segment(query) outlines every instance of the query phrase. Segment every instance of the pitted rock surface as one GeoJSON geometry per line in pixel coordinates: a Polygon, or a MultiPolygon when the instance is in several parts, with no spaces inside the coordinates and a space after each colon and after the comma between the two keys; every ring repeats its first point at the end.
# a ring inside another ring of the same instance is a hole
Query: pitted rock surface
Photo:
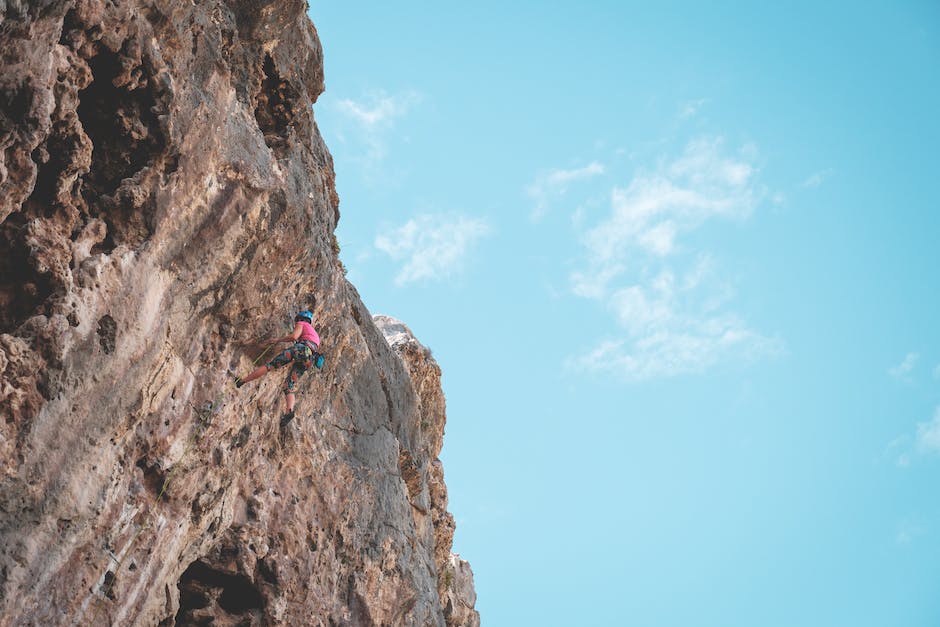
{"type": "Polygon", "coordinates": [[[416,527],[429,529],[434,537],[434,559],[438,577],[437,586],[447,624],[465,627],[479,627],[480,617],[474,608],[476,599],[472,571],[468,562],[451,553],[455,526],[454,517],[448,510],[448,495],[441,461],[438,457],[442,448],[446,418],[446,404],[441,385],[441,370],[430,350],[417,340],[409,327],[401,321],[385,315],[376,315],[373,319],[390,345],[400,357],[408,370],[413,387],[417,394],[419,417],[418,437],[413,441],[419,448],[411,450],[405,445],[401,446],[399,457],[400,470],[411,495],[416,527]]]}
{"type": "Polygon", "coordinates": [[[324,87],[321,45],[301,0],[111,1],[99,0],[0,1],[0,416],[0,625],[464,625],[480,621],[450,554],[453,528],[439,459],[445,419],[439,368],[412,345],[390,347],[345,276],[334,234],[339,215],[332,160],[315,124],[313,106],[324,87]],[[261,340],[286,333],[296,309],[312,307],[327,364],[302,378],[296,420],[280,431],[282,370],[235,390],[231,378],[271,358],[261,340]]]}

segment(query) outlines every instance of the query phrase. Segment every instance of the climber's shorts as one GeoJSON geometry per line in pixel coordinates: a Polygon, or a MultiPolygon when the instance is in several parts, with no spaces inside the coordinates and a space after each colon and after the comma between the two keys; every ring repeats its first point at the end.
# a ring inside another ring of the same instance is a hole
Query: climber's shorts
{"type": "Polygon", "coordinates": [[[276,369],[288,364],[293,363],[284,384],[283,391],[284,395],[293,393],[297,380],[313,365],[314,350],[307,343],[299,342],[286,349],[272,359],[266,366],[270,369],[276,369]]]}

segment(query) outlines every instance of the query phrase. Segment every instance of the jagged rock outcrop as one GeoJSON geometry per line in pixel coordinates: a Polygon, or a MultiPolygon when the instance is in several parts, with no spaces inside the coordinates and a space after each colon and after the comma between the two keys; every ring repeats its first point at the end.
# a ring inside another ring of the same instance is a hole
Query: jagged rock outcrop
{"type": "Polygon", "coordinates": [[[442,465],[438,457],[442,448],[446,415],[440,368],[430,351],[416,339],[408,326],[390,316],[378,315],[373,319],[390,345],[401,358],[408,370],[413,387],[417,394],[419,425],[416,450],[402,446],[399,453],[399,464],[411,498],[416,526],[430,531],[434,538],[434,559],[438,577],[437,587],[447,625],[478,626],[481,620],[474,608],[476,600],[472,572],[468,563],[451,553],[455,526],[453,515],[447,510],[448,500],[442,465]]]}
{"type": "Polygon", "coordinates": [[[0,0],[0,417],[0,625],[477,625],[467,569],[449,555],[453,531],[438,454],[443,433],[444,407],[436,364],[411,360],[409,350],[389,346],[344,275],[333,233],[339,216],[332,161],[315,125],[312,106],[324,88],[320,44],[301,0],[112,1],[104,0],[0,0]],[[313,307],[327,360],[324,370],[305,375],[295,423],[279,431],[281,371],[236,391],[230,377],[269,357],[258,339],[284,333],[295,309],[313,307]]]}
{"type": "Polygon", "coordinates": [[[475,610],[476,596],[472,571],[468,562],[462,559],[456,554],[450,554],[448,564],[444,572],[445,588],[442,598],[445,619],[448,625],[455,625],[479,627],[480,623],[479,613],[475,610]]]}

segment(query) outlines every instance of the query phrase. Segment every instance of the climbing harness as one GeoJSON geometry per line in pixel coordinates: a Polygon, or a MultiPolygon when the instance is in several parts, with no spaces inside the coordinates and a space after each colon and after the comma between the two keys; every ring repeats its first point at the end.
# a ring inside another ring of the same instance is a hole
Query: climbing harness
{"type": "Polygon", "coordinates": [[[322,369],[325,361],[324,355],[318,352],[318,345],[308,340],[299,340],[298,342],[306,345],[310,349],[311,355],[311,364],[318,369],[322,369]]]}

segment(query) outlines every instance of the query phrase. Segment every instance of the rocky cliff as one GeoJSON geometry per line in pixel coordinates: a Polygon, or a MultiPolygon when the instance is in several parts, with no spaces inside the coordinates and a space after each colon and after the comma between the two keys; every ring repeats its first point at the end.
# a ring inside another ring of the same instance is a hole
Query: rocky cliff
{"type": "Polygon", "coordinates": [[[344,275],[333,233],[339,217],[332,162],[314,121],[313,104],[324,88],[321,47],[302,1],[0,0],[0,560],[0,625],[479,625],[469,567],[450,552],[454,527],[439,459],[445,421],[440,369],[401,322],[371,317],[344,275]],[[260,340],[287,332],[294,310],[312,306],[328,362],[302,379],[296,421],[279,430],[281,371],[236,390],[231,378],[270,358],[260,340]]]}

